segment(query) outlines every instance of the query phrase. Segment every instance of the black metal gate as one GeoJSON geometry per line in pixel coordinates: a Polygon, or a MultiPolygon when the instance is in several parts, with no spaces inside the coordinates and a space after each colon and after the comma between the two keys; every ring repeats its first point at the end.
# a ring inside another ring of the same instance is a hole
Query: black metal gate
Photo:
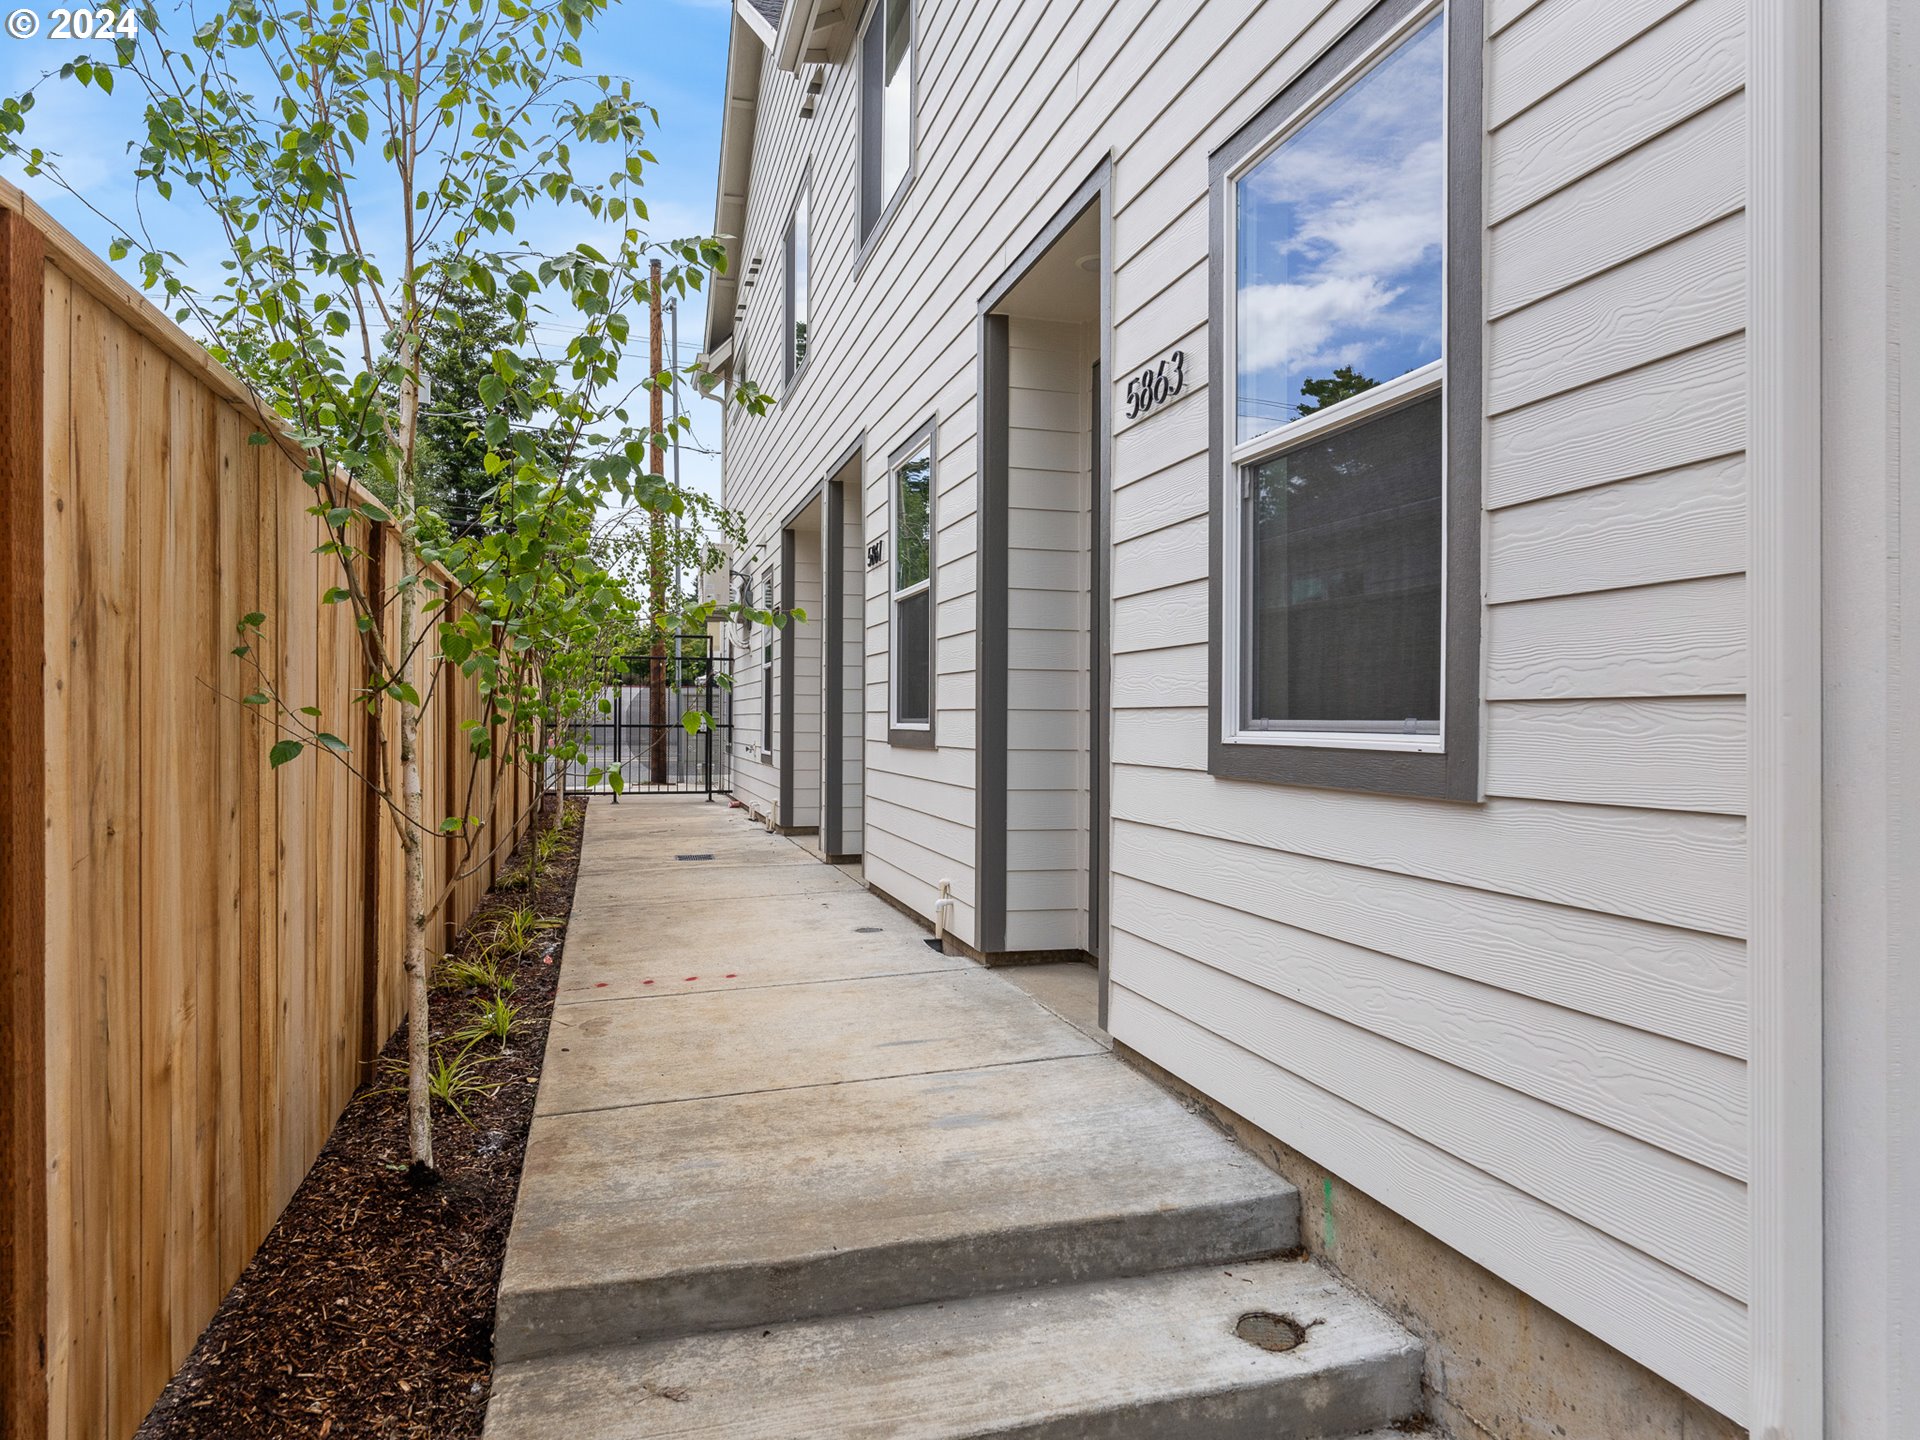
{"type": "Polygon", "coordinates": [[[585,754],[568,769],[567,786],[572,792],[624,796],[652,794],[723,794],[730,788],[731,690],[722,680],[730,673],[729,656],[710,654],[711,643],[706,635],[673,636],[662,658],[644,654],[629,658],[622,678],[602,693],[604,708],[598,707],[578,732],[585,754]],[[688,716],[704,717],[689,731],[688,716]]]}

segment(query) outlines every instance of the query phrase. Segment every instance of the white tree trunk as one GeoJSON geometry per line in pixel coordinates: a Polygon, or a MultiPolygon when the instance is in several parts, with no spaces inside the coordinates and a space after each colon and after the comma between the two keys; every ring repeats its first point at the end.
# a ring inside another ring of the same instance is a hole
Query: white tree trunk
{"type": "MultiPolygon", "coordinates": [[[[404,962],[408,982],[409,1014],[407,1107],[412,1179],[426,1179],[434,1168],[430,1103],[429,988],[426,940],[425,834],[419,748],[420,707],[403,701],[399,705],[400,763],[406,830],[403,844],[407,917],[404,962]]],[[[401,546],[401,569],[398,655],[411,656],[416,620],[418,577],[415,441],[418,419],[417,334],[403,331],[400,340],[399,410],[401,451],[397,488],[401,546]]],[[[409,293],[408,314],[413,312],[409,293]]]]}
{"type": "MultiPolygon", "coordinates": [[[[407,1103],[410,1152],[414,1167],[434,1168],[429,1087],[429,993],[426,936],[427,927],[421,774],[418,753],[419,716],[416,707],[400,706],[400,754],[402,787],[408,830],[404,843],[406,911],[405,971],[408,979],[409,1023],[407,1103]]],[[[402,599],[403,614],[412,607],[410,599],[402,599]]],[[[409,618],[402,618],[402,635],[409,627],[409,618]]]]}

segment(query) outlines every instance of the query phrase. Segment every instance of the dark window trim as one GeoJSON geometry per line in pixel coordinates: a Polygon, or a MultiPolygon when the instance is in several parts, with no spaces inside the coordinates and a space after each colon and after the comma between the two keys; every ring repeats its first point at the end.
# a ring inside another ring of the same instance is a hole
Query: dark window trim
{"type": "Polygon", "coordinates": [[[1227,778],[1463,801],[1480,800],[1481,503],[1482,387],[1482,0],[1447,0],[1447,241],[1445,266],[1446,584],[1444,751],[1424,753],[1228,743],[1222,738],[1224,717],[1239,699],[1224,695],[1223,606],[1241,601],[1225,592],[1225,506],[1237,503],[1237,485],[1229,486],[1230,451],[1224,397],[1232,393],[1230,361],[1223,353],[1225,306],[1232,304],[1234,277],[1225,272],[1225,229],[1231,210],[1227,175],[1297,113],[1316,102],[1379,42],[1426,5],[1428,0],[1382,0],[1210,157],[1210,289],[1209,372],[1217,393],[1210,399],[1209,772],[1227,778]]]}
{"type": "Polygon", "coordinates": [[[805,373],[815,350],[815,328],[812,315],[814,295],[813,272],[815,218],[811,206],[811,160],[805,165],[791,205],[782,240],[783,266],[783,400],[805,373]],[[806,352],[796,366],[794,355],[794,328],[796,319],[793,286],[795,221],[802,202],[806,203],[808,220],[807,281],[809,316],[809,334],[806,352]]]}
{"type": "Polygon", "coordinates": [[[855,35],[856,115],[856,219],[860,245],[854,273],[856,281],[865,269],[868,259],[915,185],[918,174],[918,115],[921,60],[918,0],[909,0],[910,53],[908,143],[908,170],[894,196],[880,202],[878,194],[882,134],[868,119],[868,88],[878,82],[868,71],[866,36],[870,27],[878,21],[884,0],[872,0],[855,35]],[[870,215],[869,203],[877,206],[870,215]]]}
{"type": "MultiPolygon", "coordinates": [[[[977,948],[988,955],[1006,952],[1007,795],[1009,730],[1007,665],[1009,540],[1008,319],[993,311],[1034,264],[1091,205],[1099,204],[1101,268],[1098,364],[1100,376],[1113,375],[1112,336],[1113,164],[1106,156],[977,302],[980,354],[976,619],[976,898],[977,948]]],[[[1095,554],[1089,652],[1093,667],[1091,705],[1090,765],[1105,762],[1111,724],[1109,616],[1110,584],[1106,553],[1111,533],[1111,510],[1106,478],[1112,474],[1113,433],[1103,396],[1095,420],[1093,550],[1095,554]]],[[[1107,1017],[1111,872],[1104,849],[1110,814],[1110,785],[1098,785],[1089,827],[1097,837],[1100,932],[1092,937],[1099,968],[1099,1019],[1104,1026],[1107,1017]]]]}
{"type": "Polygon", "coordinates": [[[888,522],[887,587],[888,627],[888,710],[889,744],[900,748],[937,749],[938,683],[938,524],[939,462],[936,415],[929,417],[889,453],[887,465],[888,522]],[[897,466],[923,447],[929,455],[927,615],[928,619],[928,722],[923,726],[898,724],[897,714],[899,648],[896,595],[898,518],[897,466]]]}

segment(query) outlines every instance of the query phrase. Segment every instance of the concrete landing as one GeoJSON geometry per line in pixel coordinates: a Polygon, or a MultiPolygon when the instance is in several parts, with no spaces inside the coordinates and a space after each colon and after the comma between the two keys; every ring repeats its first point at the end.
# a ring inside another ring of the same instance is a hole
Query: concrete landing
{"type": "Polygon", "coordinates": [[[1028,1440],[1198,1440],[1315,1440],[1388,1424],[1420,1410],[1419,1347],[1386,1317],[1305,1262],[1271,1261],[1001,1296],[603,1350],[505,1368],[496,1378],[487,1429],[490,1440],[551,1434],[559,1416],[568,1435],[624,1440],[723,1435],[785,1440],[946,1440],[987,1435],[1028,1440]],[[1237,1319],[1252,1310],[1269,1310],[1305,1326],[1304,1344],[1272,1354],[1235,1336],[1237,1319]]]}
{"type": "MultiPolygon", "coordinates": [[[[495,1350],[503,1361],[578,1346],[868,1309],[1038,1285],[1267,1255],[1296,1243],[1297,1195],[1141,1075],[1101,1055],[557,1116],[540,1125],[529,1153],[500,1297],[495,1350]]],[[[982,1000],[1003,986],[980,970],[982,1000]]],[[[1043,1013],[1008,987],[1012,1003],[1043,1013]]]]}
{"type": "Polygon", "coordinates": [[[932,951],[923,932],[848,876],[718,804],[650,797],[590,806],[575,910],[499,1298],[489,1440],[551,1435],[562,1413],[570,1440],[650,1435],[1351,1435],[1411,1412],[1363,1403],[1325,1412],[1322,1396],[1366,1396],[1375,1359],[1395,1378],[1404,1335],[1311,1267],[1262,1261],[1297,1245],[1298,1199],[1291,1187],[1145,1077],[1113,1057],[1093,1018],[1086,966],[1016,978],[932,951]],[[1269,1356],[1230,1334],[1253,1292],[1327,1320],[1296,1353],[1269,1356]],[[1005,1429],[1009,1384],[1033,1402],[1005,1429]]]}

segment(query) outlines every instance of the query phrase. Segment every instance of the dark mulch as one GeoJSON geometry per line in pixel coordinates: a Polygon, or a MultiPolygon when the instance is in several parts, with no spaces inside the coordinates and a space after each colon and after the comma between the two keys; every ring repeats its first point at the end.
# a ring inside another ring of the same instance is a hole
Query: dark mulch
{"type": "MultiPolygon", "coordinates": [[[[435,1152],[443,1180],[421,1191],[407,1186],[404,1098],[382,1079],[356,1093],[308,1175],[138,1432],[137,1440],[226,1440],[230,1437],[417,1437],[444,1440],[480,1437],[491,1377],[491,1341],[496,1295],[558,976],[562,930],[545,932],[515,969],[519,1027],[502,1055],[482,1067],[487,1080],[505,1082],[495,1096],[468,1104],[469,1126],[436,1104],[435,1152]]],[[[476,913],[455,953],[476,949],[492,917],[523,906],[562,922],[570,915],[584,803],[574,801],[564,850],[543,875],[537,890],[495,888],[476,913]]],[[[432,1027],[436,1044],[464,1024],[482,992],[435,989],[432,1027]]],[[[383,1052],[383,1061],[404,1059],[405,1026],[383,1052]]],[[[503,875],[525,864],[520,852],[503,875]]]]}

